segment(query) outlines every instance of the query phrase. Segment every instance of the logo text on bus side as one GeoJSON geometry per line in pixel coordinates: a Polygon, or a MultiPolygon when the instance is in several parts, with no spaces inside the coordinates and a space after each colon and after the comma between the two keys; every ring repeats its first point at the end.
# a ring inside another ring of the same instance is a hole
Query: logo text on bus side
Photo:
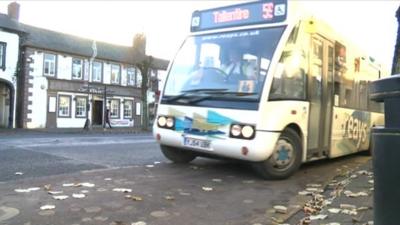
{"type": "Polygon", "coordinates": [[[343,136],[345,138],[347,138],[355,142],[358,149],[361,145],[361,143],[364,143],[367,139],[367,134],[368,124],[363,121],[351,115],[349,116],[348,116],[344,124],[345,128],[345,132],[343,136]]]}

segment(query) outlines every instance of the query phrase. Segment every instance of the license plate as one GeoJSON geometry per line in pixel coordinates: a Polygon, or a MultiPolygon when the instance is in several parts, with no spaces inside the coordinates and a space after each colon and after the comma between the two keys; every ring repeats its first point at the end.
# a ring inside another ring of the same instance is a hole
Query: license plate
{"type": "Polygon", "coordinates": [[[184,140],[183,145],[186,146],[190,147],[203,149],[207,150],[211,150],[211,142],[208,140],[202,140],[193,138],[185,137],[184,136],[184,140]]]}

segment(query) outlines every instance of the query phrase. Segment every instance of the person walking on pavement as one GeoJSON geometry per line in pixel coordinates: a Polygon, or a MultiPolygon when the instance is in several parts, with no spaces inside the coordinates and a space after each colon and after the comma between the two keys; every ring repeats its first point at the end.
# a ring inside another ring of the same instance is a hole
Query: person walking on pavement
{"type": "Polygon", "coordinates": [[[107,107],[105,117],[105,123],[108,124],[110,129],[112,128],[110,122],[110,111],[107,107]]]}

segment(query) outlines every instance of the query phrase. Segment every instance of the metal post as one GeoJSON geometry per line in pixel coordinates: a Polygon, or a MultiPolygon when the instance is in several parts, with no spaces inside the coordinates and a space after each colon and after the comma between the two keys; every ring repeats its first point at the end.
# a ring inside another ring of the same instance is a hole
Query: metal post
{"type": "Polygon", "coordinates": [[[103,116],[102,120],[103,128],[107,127],[106,126],[106,119],[105,121],[106,116],[109,116],[107,115],[106,114],[107,108],[106,104],[107,106],[107,87],[108,86],[104,85],[103,101],[103,116]]]}
{"type": "Polygon", "coordinates": [[[97,45],[95,40],[93,40],[92,47],[93,52],[89,62],[89,75],[87,83],[87,90],[88,100],[86,110],[86,120],[85,124],[84,129],[89,130],[91,129],[91,122],[89,118],[90,103],[90,80],[92,77],[92,72],[93,62],[95,58],[97,55],[97,45]]]}
{"type": "Polygon", "coordinates": [[[400,153],[399,149],[400,143],[400,118],[398,114],[400,110],[400,75],[395,75],[390,77],[378,80],[373,82],[370,88],[370,96],[372,100],[379,102],[384,102],[385,116],[385,127],[373,128],[373,156],[374,178],[374,225],[395,225],[399,224],[398,212],[399,208],[400,190],[400,172],[399,165],[400,153]]]}

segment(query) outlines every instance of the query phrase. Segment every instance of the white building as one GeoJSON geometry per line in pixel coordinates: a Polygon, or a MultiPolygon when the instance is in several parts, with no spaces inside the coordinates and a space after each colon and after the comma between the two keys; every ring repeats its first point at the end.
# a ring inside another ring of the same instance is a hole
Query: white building
{"type": "MultiPolygon", "coordinates": [[[[8,15],[0,14],[0,56],[3,56],[1,50],[6,45],[6,55],[0,65],[0,126],[9,126],[6,121],[10,121],[18,127],[27,128],[75,128],[84,127],[87,117],[94,126],[105,126],[107,108],[111,125],[115,127],[141,127],[141,87],[142,75],[140,71],[135,65],[150,58],[139,48],[114,45],[102,42],[96,43],[92,40],[26,25],[18,22],[19,7],[16,2],[11,14],[15,14],[14,19],[10,18],[10,10],[8,15]],[[19,30],[18,35],[1,30],[11,28],[19,30]],[[18,106],[14,110],[8,109],[14,105],[18,106]],[[17,67],[18,55],[21,63],[17,67]],[[16,92],[18,97],[15,102],[16,92]],[[4,22],[9,20],[9,24],[4,22]]],[[[169,62],[159,59],[153,59],[151,74],[157,74],[159,69],[165,70],[169,62]]]]}
{"type": "Polygon", "coordinates": [[[21,30],[16,26],[17,22],[16,20],[4,15],[0,15],[0,129],[5,127],[10,128],[15,127],[16,123],[16,111],[17,81],[17,66],[19,54],[19,40],[20,42],[19,34],[21,34],[21,30]]]}

